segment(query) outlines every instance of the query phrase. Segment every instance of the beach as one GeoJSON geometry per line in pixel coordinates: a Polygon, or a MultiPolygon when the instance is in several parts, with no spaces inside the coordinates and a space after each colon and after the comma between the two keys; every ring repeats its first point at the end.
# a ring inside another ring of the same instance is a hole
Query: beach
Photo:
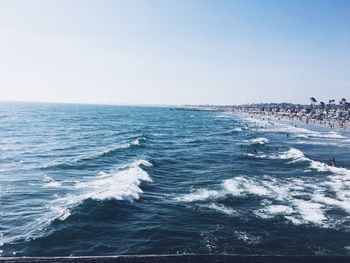
{"type": "Polygon", "coordinates": [[[331,128],[341,128],[348,129],[350,126],[350,108],[339,105],[329,105],[325,107],[295,104],[285,103],[280,103],[278,104],[258,104],[242,105],[226,106],[194,105],[186,105],[178,108],[178,109],[189,110],[202,110],[207,111],[230,112],[238,114],[248,114],[252,116],[266,116],[267,119],[271,118],[279,120],[282,119],[292,121],[300,121],[306,123],[318,124],[327,126],[331,128]]]}

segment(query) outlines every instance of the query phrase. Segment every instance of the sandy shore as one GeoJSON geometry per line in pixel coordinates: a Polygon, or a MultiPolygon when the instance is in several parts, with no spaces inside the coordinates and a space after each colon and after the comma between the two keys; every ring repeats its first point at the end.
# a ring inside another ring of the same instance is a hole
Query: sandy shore
{"type": "Polygon", "coordinates": [[[219,112],[228,112],[240,114],[244,114],[257,115],[290,121],[292,123],[295,121],[300,121],[306,124],[316,124],[326,126],[330,128],[350,129],[350,108],[345,108],[338,105],[333,105],[326,108],[321,108],[317,106],[303,105],[297,105],[286,103],[279,104],[255,104],[236,106],[222,106],[200,105],[193,106],[191,105],[175,108],[182,110],[218,111],[219,112]]]}

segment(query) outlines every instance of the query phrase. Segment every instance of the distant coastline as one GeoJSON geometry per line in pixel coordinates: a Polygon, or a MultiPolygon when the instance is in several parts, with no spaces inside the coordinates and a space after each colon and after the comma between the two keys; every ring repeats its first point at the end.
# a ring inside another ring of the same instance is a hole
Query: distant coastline
{"type": "Polygon", "coordinates": [[[213,111],[224,112],[228,112],[240,114],[261,115],[274,118],[292,120],[290,121],[296,120],[304,122],[308,124],[309,123],[324,125],[331,128],[342,128],[346,129],[350,128],[350,104],[344,99],[341,100],[339,104],[335,104],[334,100],[330,100],[328,104],[321,102],[318,105],[313,97],[309,99],[313,102],[309,105],[286,103],[262,103],[256,104],[234,105],[184,105],[180,107],[173,108],[173,109],[184,110],[213,111]]]}

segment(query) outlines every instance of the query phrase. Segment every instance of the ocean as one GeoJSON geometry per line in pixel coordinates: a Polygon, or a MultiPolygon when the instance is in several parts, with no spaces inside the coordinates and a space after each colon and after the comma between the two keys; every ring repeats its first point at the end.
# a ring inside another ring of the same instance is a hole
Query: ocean
{"type": "Polygon", "coordinates": [[[350,255],[350,136],[348,131],[327,128],[322,126],[293,123],[287,120],[268,120],[262,117],[216,112],[172,110],[166,107],[145,107],[31,103],[2,103],[0,105],[0,256],[63,256],[149,254],[180,254],[187,253],[261,255],[350,255]],[[339,167],[333,167],[328,163],[334,157],[339,167]]]}

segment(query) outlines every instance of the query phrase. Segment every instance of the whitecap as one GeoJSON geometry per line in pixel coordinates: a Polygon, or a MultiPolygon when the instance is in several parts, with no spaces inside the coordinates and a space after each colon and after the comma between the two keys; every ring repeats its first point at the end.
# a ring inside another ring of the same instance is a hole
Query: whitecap
{"type": "Polygon", "coordinates": [[[295,148],[291,148],[287,151],[283,152],[279,154],[279,159],[286,160],[290,159],[293,161],[291,162],[300,161],[307,161],[311,159],[306,158],[303,152],[295,148]]]}
{"type": "Polygon", "coordinates": [[[84,189],[88,192],[80,196],[82,201],[89,198],[99,200],[113,199],[118,200],[124,200],[131,201],[140,199],[140,194],[143,192],[140,187],[141,182],[153,182],[148,173],[138,166],[141,165],[149,166],[151,165],[148,161],[144,160],[137,160],[130,165],[123,169],[119,171],[106,173],[104,172],[99,173],[99,176],[92,180],[85,182],[77,183],[76,188],[84,189]]]}
{"type": "Polygon", "coordinates": [[[312,200],[319,203],[325,204],[325,205],[338,207],[342,209],[346,212],[350,214],[350,199],[346,199],[340,200],[333,198],[327,197],[320,193],[318,193],[313,196],[312,200]]]}
{"type": "Polygon", "coordinates": [[[228,215],[235,215],[237,214],[235,210],[222,204],[211,203],[207,205],[201,205],[201,207],[203,207],[207,208],[212,209],[221,213],[228,215]]]}
{"type": "Polygon", "coordinates": [[[261,238],[262,237],[251,234],[248,233],[243,231],[234,231],[235,236],[239,239],[249,244],[257,244],[261,242],[261,238]]]}
{"type": "Polygon", "coordinates": [[[49,211],[44,217],[39,218],[28,227],[28,236],[32,236],[32,233],[42,229],[54,220],[65,220],[71,215],[71,209],[88,199],[92,199],[101,201],[115,199],[113,200],[127,201],[132,202],[139,199],[143,191],[141,187],[142,182],[152,182],[152,180],[147,172],[140,167],[141,165],[148,166],[152,166],[152,164],[146,160],[137,160],[115,171],[105,172],[101,172],[96,176],[84,182],[76,181],[75,187],[77,192],[71,193],[62,197],[59,197],[50,202],[47,206],[49,211]]]}
{"type": "Polygon", "coordinates": [[[134,140],[129,144],[133,145],[139,145],[147,139],[144,137],[140,137],[134,140]]]}
{"type": "Polygon", "coordinates": [[[275,216],[276,215],[289,215],[293,213],[294,211],[294,209],[288,206],[284,205],[271,205],[266,207],[259,211],[266,214],[271,216],[271,215],[275,216]]]}
{"type": "Polygon", "coordinates": [[[240,196],[248,194],[252,194],[262,196],[269,195],[269,191],[265,187],[258,184],[252,180],[247,179],[243,177],[233,177],[235,178],[225,180],[223,183],[224,188],[228,191],[228,193],[234,196],[240,196]]]}
{"type": "Polygon", "coordinates": [[[254,138],[249,141],[253,144],[259,144],[263,145],[261,144],[266,144],[270,142],[270,140],[266,138],[262,137],[258,137],[260,138],[254,138]]]}
{"type": "Polygon", "coordinates": [[[264,128],[260,130],[262,131],[271,132],[281,132],[286,133],[295,134],[294,137],[304,138],[308,138],[312,137],[316,138],[335,139],[344,139],[348,138],[342,135],[341,135],[339,131],[334,131],[322,132],[314,131],[304,128],[300,127],[296,127],[292,125],[285,124],[280,122],[263,120],[249,117],[250,118],[244,118],[248,121],[264,128]]]}
{"type": "Polygon", "coordinates": [[[52,187],[60,187],[62,184],[62,182],[54,180],[52,177],[47,176],[46,175],[42,181],[43,181],[43,187],[47,187],[45,188],[52,187]]]}
{"type": "Polygon", "coordinates": [[[193,192],[179,196],[175,198],[177,201],[186,202],[190,202],[203,201],[208,199],[212,199],[216,198],[220,196],[220,192],[219,192],[215,190],[211,190],[200,188],[202,189],[198,189],[193,192]]]}
{"type": "Polygon", "coordinates": [[[295,205],[298,210],[299,215],[300,215],[302,220],[308,222],[316,224],[322,224],[325,219],[326,221],[326,217],[323,210],[321,209],[325,206],[323,204],[297,199],[295,199],[291,202],[295,205]]]}

